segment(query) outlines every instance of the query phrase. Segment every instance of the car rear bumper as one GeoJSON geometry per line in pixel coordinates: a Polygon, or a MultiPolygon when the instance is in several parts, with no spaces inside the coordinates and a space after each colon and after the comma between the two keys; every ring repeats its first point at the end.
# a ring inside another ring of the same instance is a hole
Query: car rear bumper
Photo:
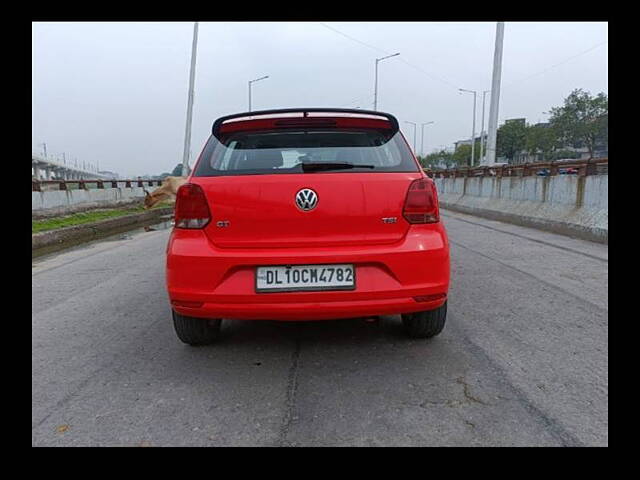
{"type": "Polygon", "coordinates": [[[445,303],[449,285],[449,247],[444,227],[439,223],[428,225],[413,225],[401,242],[391,245],[358,247],[250,249],[221,249],[214,246],[202,231],[174,229],[167,246],[167,262],[166,277],[168,293],[174,310],[182,315],[206,318],[301,321],[360,317],[406,313],[435,309],[445,303]],[[282,292],[255,293],[255,268],[260,265],[323,264],[353,263],[356,269],[356,289],[352,291],[282,292]]]}
{"type": "Polygon", "coordinates": [[[172,305],[173,309],[180,314],[193,317],[242,319],[251,320],[306,321],[378,316],[429,310],[442,306],[446,300],[446,295],[441,298],[428,302],[417,302],[411,298],[398,298],[383,300],[316,302],[273,303],[241,304],[204,303],[199,308],[172,305]]]}

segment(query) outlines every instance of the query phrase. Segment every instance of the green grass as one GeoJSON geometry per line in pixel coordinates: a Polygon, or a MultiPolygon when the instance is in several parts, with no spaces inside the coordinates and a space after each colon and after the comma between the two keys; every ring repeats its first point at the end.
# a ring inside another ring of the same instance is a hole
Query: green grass
{"type": "MultiPolygon", "coordinates": [[[[118,217],[131,214],[140,213],[145,211],[142,206],[132,208],[120,209],[97,210],[85,212],[59,217],[32,221],[32,234],[50,230],[96,222],[101,220],[118,217]]],[[[163,202],[151,208],[151,210],[168,206],[163,202]]]]}

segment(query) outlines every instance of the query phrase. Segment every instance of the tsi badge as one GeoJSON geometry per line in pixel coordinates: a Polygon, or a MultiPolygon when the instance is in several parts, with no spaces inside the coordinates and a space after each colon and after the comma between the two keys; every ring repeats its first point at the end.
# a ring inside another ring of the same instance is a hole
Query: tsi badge
{"type": "Polygon", "coordinates": [[[397,222],[397,217],[383,217],[382,219],[383,223],[391,224],[397,222]]]}

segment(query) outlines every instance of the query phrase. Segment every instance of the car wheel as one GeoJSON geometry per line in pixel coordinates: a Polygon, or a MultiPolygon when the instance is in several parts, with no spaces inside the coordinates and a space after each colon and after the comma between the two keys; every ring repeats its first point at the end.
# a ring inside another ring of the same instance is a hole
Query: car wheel
{"type": "Polygon", "coordinates": [[[174,327],[178,338],[183,342],[190,345],[205,345],[210,344],[219,337],[221,325],[221,319],[207,319],[184,316],[172,311],[174,327]]]}
{"type": "Polygon", "coordinates": [[[417,338],[429,338],[439,334],[443,329],[446,321],[447,303],[445,302],[442,306],[434,310],[412,313],[414,314],[403,314],[402,319],[405,330],[410,337],[417,338]]]}

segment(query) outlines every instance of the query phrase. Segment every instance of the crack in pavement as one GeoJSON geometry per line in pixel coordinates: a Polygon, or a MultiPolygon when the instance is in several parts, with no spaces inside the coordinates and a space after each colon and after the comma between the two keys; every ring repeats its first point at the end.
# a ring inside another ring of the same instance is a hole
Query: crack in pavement
{"type": "Polygon", "coordinates": [[[463,377],[458,377],[456,380],[457,383],[462,385],[463,387],[463,391],[465,398],[472,402],[481,404],[486,406],[487,405],[491,405],[488,403],[483,401],[478,398],[473,396],[470,392],[469,390],[470,388],[463,377]]]}
{"type": "Polygon", "coordinates": [[[473,423],[465,419],[463,420],[465,424],[469,426],[473,429],[477,428],[475,427],[477,426],[473,423]]]}
{"type": "Polygon", "coordinates": [[[426,409],[429,405],[445,406],[452,407],[457,407],[463,405],[463,404],[476,403],[486,406],[492,406],[493,404],[484,401],[474,396],[470,392],[470,387],[463,376],[456,378],[456,383],[460,384],[463,388],[463,394],[467,401],[462,401],[453,399],[441,400],[426,400],[422,402],[419,406],[426,409]]]}
{"type": "Polygon", "coordinates": [[[286,397],[285,404],[285,410],[278,438],[278,446],[292,446],[287,442],[287,437],[292,420],[292,416],[295,405],[298,382],[298,369],[301,346],[301,342],[299,338],[296,338],[294,350],[292,354],[292,361],[288,376],[286,397]]]}
{"type": "Polygon", "coordinates": [[[462,327],[458,329],[459,337],[471,354],[483,360],[494,373],[495,378],[500,379],[510,391],[514,394],[512,400],[517,402],[534,418],[538,419],[544,424],[545,428],[551,435],[557,439],[562,446],[586,446],[586,444],[577,438],[574,434],[567,430],[561,422],[552,416],[544,412],[534,404],[524,390],[514,384],[509,378],[507,371],[480,346],[471,340],[462,327]]]}

